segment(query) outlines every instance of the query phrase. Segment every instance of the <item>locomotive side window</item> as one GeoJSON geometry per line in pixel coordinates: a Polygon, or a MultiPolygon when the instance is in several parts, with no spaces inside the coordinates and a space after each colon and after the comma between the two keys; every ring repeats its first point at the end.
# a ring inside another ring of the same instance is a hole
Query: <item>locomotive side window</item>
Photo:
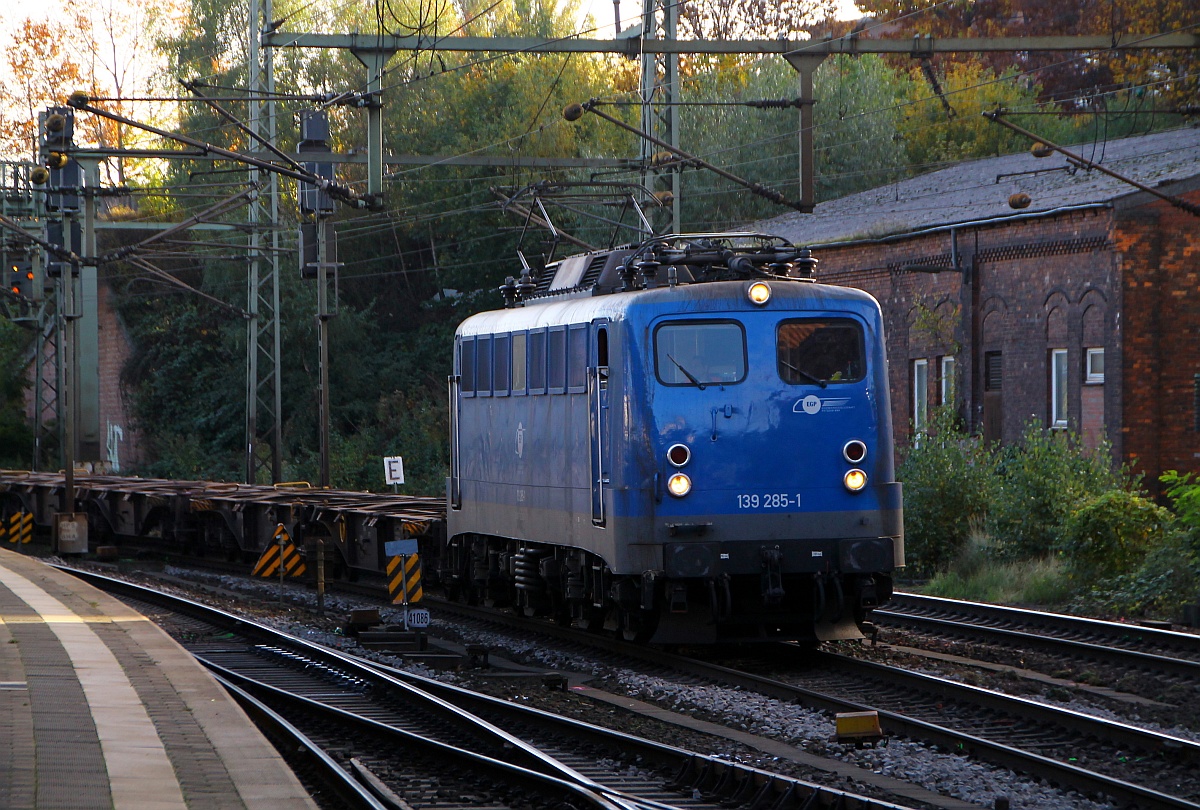
{"type": "Polygon", "coordinates": [[[511,343],[512,353],[511,357],[512,385],[511,390],[514,395],[524,393],[526,388],[527,354],[526,355],[527,335],[523,332],[512,334],[511,343]]]}
{"type": "Polygon", "coordinates": [[[740,323],[732,321],[712,322],[686,321],[661,324],[655,331],[655,366],[659,381],[666,385],[703,387],[710,386],[740,383],[746,376],[746,351],[744,330],[740,323]]]}
{"type": "Polygon", "coordinates": [[[599,328],[596,335],[597,341],[597,365],[601,367],[606,367],[609,365],[608,354],[608,343],[607,330],[603,328],[599,328]]]}
{"type": "Polygon", "coordinates": [[[550,394],[561,394],[565,391],[566,364],[566,327],[550,327],[548,339],[548,369],[547,386],[550,394]]]}
{"type": "Polygon", "coordinates": [[[568,332],[567,384],[569,393],[582,393],[586,388],[587,342],[587,325],[570,326],[568,332]]]}
{"type": "Polygon", "coordinates": [[[460,344],[460,361],[459,365],[460,381],[460,392],[468,396],[473,395],[475,388],[475,339],[470,337],[463,337],[460,344]]]}
{"type": "Polygon", "coordinates": [[[494,357],[492,390],[497,395],[507,395],[509,390],[510,350],[509,351],[510,335],[496,335],[493,340],[494,357]]]}
{"type": "Polygon", "coordinates": [[[546,392],[546,334],[545,329],[529,332],[529,368],[528,378],[529,394],[541,394],[546,392]]]}
{"type": "Polygon", "coordinates": [[[861,326],[853,320],[827,318],[783,321],[779,326],[777,333],[777,366],[780,377],[786,383],[796,385],[821,385],[857,382],[864,378],[866,371],[864,343],[861,326]]]}
{"type": "Polygon", "coordinates": [[[475,339],[477,344],[476,357],[476,394],[482,396],[490,396],[492,381],[492,336],[480,336],[475,339]]]}

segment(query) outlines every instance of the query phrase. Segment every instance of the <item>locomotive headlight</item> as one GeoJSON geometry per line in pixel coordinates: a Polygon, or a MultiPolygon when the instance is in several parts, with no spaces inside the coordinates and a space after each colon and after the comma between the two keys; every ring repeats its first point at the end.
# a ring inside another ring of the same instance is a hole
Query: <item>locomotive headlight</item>
{"type": "Polygon", "coordinates": [[[849,491],[854,492],[860,491],[865,487],[867,480],[866,473],[859,469],[851,469],[844,474],[844,484],[849,491]]]}
{"type": "Polygon", "coordinates": [[[678,443],[671,446],[667,452],[667,459],[669,463],[678,468],[685,466],[690,461],[691,453],[690,449],[682,443],[678,443]]]}
{"type": "Polygon", "coordinates": [[[865,443],[860,440],[855,439],[847,442],[843,448],[843,455],[846,460],[853,464],[858,464],[862,462],[866,456],[867,450],[865,443]]]}
{"type": "Polygon", "coordinates": [[[671,475],[667,482],[667,489],[672,496],[679,498],[686,496],[690,492],[692,485],[690,479],[686,474],[680,473],[676,473],[671,475]]]}
{"type": "Polygon", "coordinates": [[[760,306],[766,304],[769,300],[771,296],[771,288],[765,281],[756,281],[749,285],[747,289],[747,297],[751,303],[760,306]]]}

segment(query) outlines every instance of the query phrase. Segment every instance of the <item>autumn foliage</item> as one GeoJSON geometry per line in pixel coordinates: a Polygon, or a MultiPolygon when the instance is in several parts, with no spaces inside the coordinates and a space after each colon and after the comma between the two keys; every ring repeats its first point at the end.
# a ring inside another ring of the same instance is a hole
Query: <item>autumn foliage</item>
{"type": "MultiPolygon", "coordinates": [[[[1072,0],[1068,2],[1047,2],[1043,0],[993,0],[989,2],[947,3],[936,0],[857,0],[860,9],[890,23],[874,31],[871,36],[903,38],[926,34],[936,37],[1022,37],[1100,35],[1128,42],[1150,34],[1194,32],[1200,21],[1200,7],[1192,0],[1072,0]]],[[[1133,85],[1146,88],[1145,98],[1157,98],[1164,107],[1195,101],[1200,81],[1200,58],[1194,50],[1111,53],[1079,53],[1012,51],[955,57],[953,61],[977,61],[998,75],[1008,72],[1036,77],[1043,99],[1069,107],[1088,108],[1113,90],[1133,85]]]]}

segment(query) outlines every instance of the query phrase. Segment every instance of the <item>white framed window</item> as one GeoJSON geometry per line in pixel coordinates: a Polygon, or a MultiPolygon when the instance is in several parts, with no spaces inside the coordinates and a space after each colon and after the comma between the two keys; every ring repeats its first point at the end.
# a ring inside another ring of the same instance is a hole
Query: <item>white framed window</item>
{"type": "Polygon", "coordinates": [[[1104,348],[1087,348],[1086,352],[1085,383],[1090,384],[1100,384],[1104,382],[1104,348]]]}
{"type": "Polygon", "coordinates": [[[1067,349],[1052,349],[1051,354],[1050,376],[1051,380],[1051,413],[1050,426],[1054,428],[1066,428],[1068,424],[1067,401],[1067,349]]]}
{"type": "Polygon", "coordinates": [[[942,356],[940,364],[940,404],[945,405],[954,403],[956,391],[955,368],[955,356],[942,356]]]}
{"type": "Polygon", "coordinates": [[[917,359],[912,361],[912,416],[914,435],[914,446],[918,445],[919,435],[927,429],[928,417],[928,359],[917,359]]]}

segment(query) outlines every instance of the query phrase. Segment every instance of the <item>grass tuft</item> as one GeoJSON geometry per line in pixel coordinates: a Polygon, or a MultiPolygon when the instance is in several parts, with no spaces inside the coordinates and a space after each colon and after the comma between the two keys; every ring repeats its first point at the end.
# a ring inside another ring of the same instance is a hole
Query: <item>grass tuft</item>
{"type": "Polygon", "coordinates": [[[1002,562],[998,560],[990,540],[980,532],[974,531],[947,571],[937,574],[925,585],[917,589],[927,595],[981,602],[1029,606],[1058,607],[1065,605],[1076,595],[1077,587],[1073,585],[1060,559],[1054,556],[1034,559],[1002,562]]]}

